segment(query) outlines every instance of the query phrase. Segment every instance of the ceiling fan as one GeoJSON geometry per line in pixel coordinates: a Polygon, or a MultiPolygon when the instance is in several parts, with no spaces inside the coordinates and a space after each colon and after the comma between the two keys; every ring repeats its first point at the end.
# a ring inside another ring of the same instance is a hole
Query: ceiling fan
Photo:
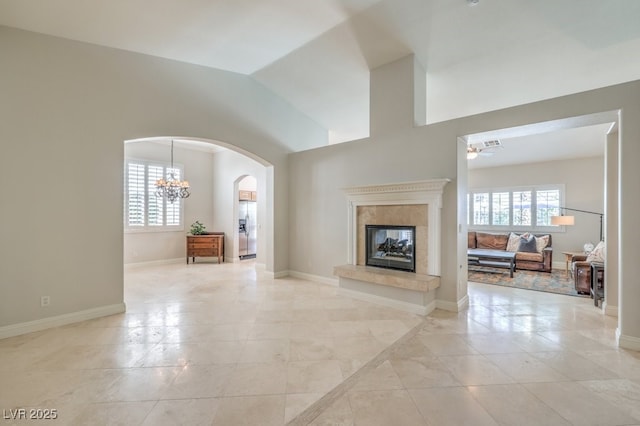
{"type": "Polygon", "coordinates": [[[493,155],[496,151],[503,148],[503,146],[500,140],[491,140],[489,141],[485,141],[478,143],[468,145],[467,150],[467,159],[470,160],[477,158],[479,156],[489,156],[493,155]]]}

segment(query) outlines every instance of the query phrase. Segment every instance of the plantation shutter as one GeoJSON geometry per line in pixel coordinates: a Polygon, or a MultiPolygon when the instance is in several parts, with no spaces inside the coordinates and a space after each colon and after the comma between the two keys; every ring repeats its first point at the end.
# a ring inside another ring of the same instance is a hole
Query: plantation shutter
{"type": "Polygon", "coordinates": [[[133,227],[141,227],[145,225],[145,165],[136,163],[128,163],[126,185],[127,183],[127,195],[126,206],[127,210],[126,214],[127,220],[127,225],[133,227]]]}
{"type": "Polygon", "coordinates": [[[161,197],[157,197],[155,193],[156,190],[155,185],[156,181],[164,177],[164,166],[147,165],[148,187],[148,226],[164,226],[164,199],[161,197]]]}
{"type": "Polygon", "coordinates": [[[161,178],[167,179],[172,171],[177,179],[181,179],[182,171],[179,167],[171,169],[167,166],[149,163],[144,161],[128,160],[126,164],[125,189],[125,226],[131,228],[142,228],[149,227],[157,229],[164,227],[178,227],[182,225],[182,202],[179,198],[173,203],[168,202],[165,198],[156,196],[156,181],[161,178]]]}

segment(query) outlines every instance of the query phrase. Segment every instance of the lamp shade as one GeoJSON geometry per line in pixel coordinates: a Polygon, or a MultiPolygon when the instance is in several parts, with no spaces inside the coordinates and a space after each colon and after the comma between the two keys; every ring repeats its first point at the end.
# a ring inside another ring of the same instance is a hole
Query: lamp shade
{"type": "Polygon", "coordinates": [[[554,225],[567,225],[571,226],[575,224],[575,216],[552,216],[551,219],[551,224],[554,225]]]}

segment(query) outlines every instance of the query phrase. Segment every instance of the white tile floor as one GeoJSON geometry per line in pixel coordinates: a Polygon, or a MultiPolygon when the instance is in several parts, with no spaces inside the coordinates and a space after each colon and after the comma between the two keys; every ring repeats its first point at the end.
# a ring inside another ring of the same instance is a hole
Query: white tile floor
{"type": "Polygon", "coordinates": [[[438,311],[424,318],[337,295],[337,288],[296,279],[259,279],[251,262],[239,264],[178,264],[130,269],[125,274],[126,313],[13,338],[0,340],[0,424],[30,424],[24,420],[7,419],[16,408],[57,409],[57,421],[33,421],[37,424],[212,425],[330,424],[335,425],[640,425],[640,354],[615,347],[615,319],[603,316],[590,300],[472,283],[469,288],[470,308],[460,314],[438,311]]]}

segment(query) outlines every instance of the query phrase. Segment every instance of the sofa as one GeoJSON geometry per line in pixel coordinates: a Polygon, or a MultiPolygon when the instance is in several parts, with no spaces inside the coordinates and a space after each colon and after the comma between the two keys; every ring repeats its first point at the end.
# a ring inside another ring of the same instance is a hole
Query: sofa
{"type": "Polygon", "coordinates": [[[468,231],[468,248],[472,248],[496,250],[512,251],[516,252],[515,263],[516,269],[525,270],[541,271],[550,273],[552,269],[552,236],[549,234],[531,234],[520,232],[516,232],[493,233],[474,231],[468,231]],[[536,251],[532,252],[518,251],[520,238],[526,234],[535,236],[536,247],[536,251]]]}

